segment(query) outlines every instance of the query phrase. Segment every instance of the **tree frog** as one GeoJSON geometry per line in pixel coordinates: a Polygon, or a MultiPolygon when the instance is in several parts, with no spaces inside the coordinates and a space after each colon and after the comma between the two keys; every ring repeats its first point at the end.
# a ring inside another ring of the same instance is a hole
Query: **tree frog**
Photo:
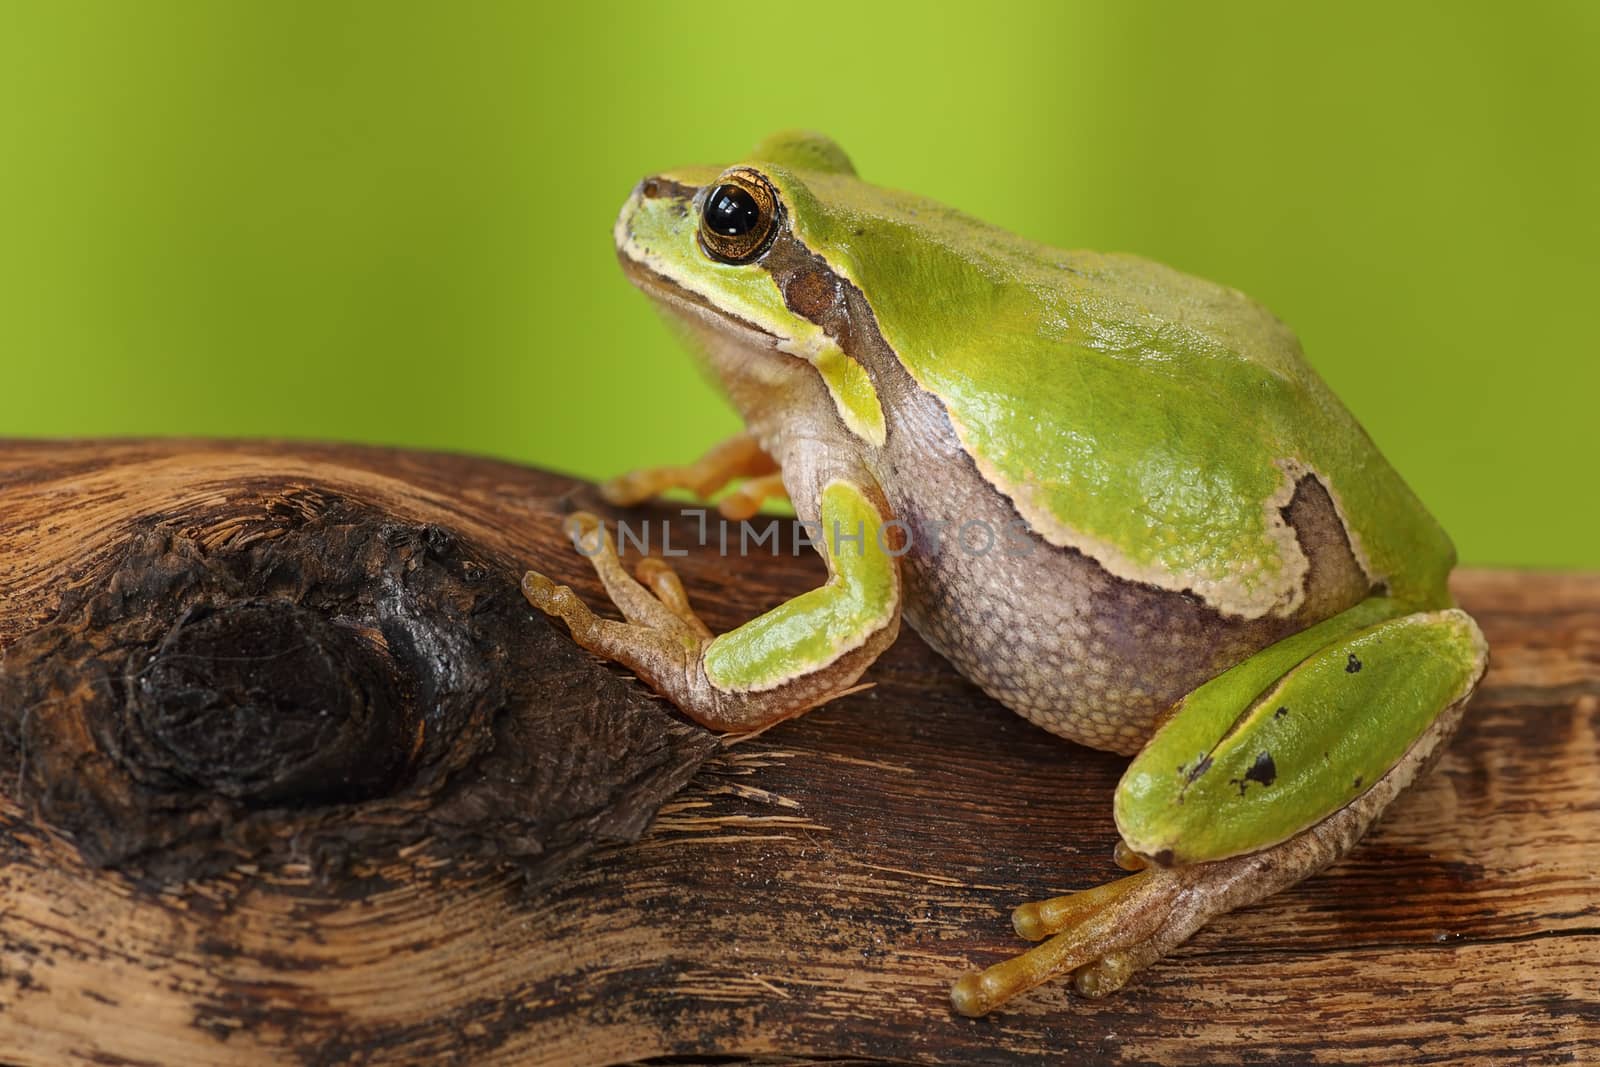
{"type": "Polygon", "coordinates": [[[1134,757],[1112,798],[1122,879],[1015,910],[1014,929],[1037,946],[954,983],[954,1009],[976,1016],[1055,976],[1070,976],[1080,994],[1108,994],[1216,916],[1290,886],[1341,857],[1446,744],[1487,665],[1486,641],[1446,589],[1455,554],[1448,537],[1306,361],[1294,333],[1245,294],[1138,257],[1053,249],[920,197],[865,183],[837,143],[814,133],[780,132],[732,167],[684,167],[644,178],[624,203],[613,232],[624,272],[677,322],[748,428],[693,465],[633,472],[602,487],[613,504],[633,504],[674,486],[706,494],[744,478],[723,511],[740,516],[785,493],[799,518],[820,528],[827,582],[719,636],[697,618],[676,575],[651,557],[630,576],[598,518],[582,512],[568,519],[625,623],[596,616],[566,587],[530,572],[522,586],[532,604],[565,622],[579,645],[626,666],[696,721],[719,731],[756,731],[847,692],[896,637],[902,619],[991,697],[1063,738],[1134,757]]]}

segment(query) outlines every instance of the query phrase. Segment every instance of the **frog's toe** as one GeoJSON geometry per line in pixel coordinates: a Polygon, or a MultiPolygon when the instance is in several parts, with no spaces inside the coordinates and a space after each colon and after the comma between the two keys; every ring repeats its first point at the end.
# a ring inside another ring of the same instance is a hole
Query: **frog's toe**
{"type": "Polygon", "coordinates": [[[1104,997],[1119,990],[1137,973],[1160,958],[1162,951],[1154,941],[1148,941],[1109,954],[1101,959],[1078,968],[1073,974],[1074,989],[1081,995],[1090,998],[1104,997]]]}
{"type": "Polygon", "coordinates": [[[1013,923],[1020,936],[1043,942],[1027,952],[960,979],[952,989],[952,1003],[959,1013],[971,1016],[984,1015],[1015,996],[1056,977],[1084,972],[1109,959],[1138,959],[1140,946],[1153,942],[1168,923],[1182,884],[1164,871],[1142,871],[1103,886],[1019,907],[1013,914],[1013,923]]]}
{"type": "Polygon", "coordinates": [[[718,445],[699,459],[688,465],[647,468],[631,471],[600,484],[600,493],[607,502],[617,506],[630,506],[641,503],[670,490],[685,490],[699,497],[710,496],[740,476],[758,479],[774,474],[778,467],[752,435],[741,434],[718,445]]]}
{"type": "Polygon", "coordinates": [[[645,557],[634,569],[638,581],[652,593],[658,601],[701,640],[710,641],[713,636],[709,628],[700,618],[691,605],[681,580],[670,565],[655,557],[645,557]]]}
{"type": "MultiPolygon", "coordinates": [[[[565,520],[564,526],[576,549],[588,558],[612,602],[631,625],[661,632],[690,646],[697,645],[711,635],[690,609],[680,584],[664,563],[652,570],[648,559],[639,568],[641,577],[656,587],[655,593],[629,574],[621,562],[610,534],[597,516],[587,512],[575,512],[565,520]]],[[[525,578],[524,591],[537,606],[535,594],[539,592],[538,582],[532,593],[525,578]]]]}
{"type": "Polygon", "coordinates": [[[524,574],[520,586],[525,597],[532,605],[551,617],[560,618],[570,624],[584,625],[592,615],[570,587],[558,584],[548,577],[538,572],[530,571],[524,574]]]}
{"type": "Polygon", "coordinates": [[[1130,894],[1147,885],[1150,877],[1138,874],[1103,885],[1038,902],[1030,902],[1017,907],[1012,914],[1013,926],[1019,936],[1031,941],[1040,941],[1080,923],[1098,912],[1125,904],[1130,894]]]}
{"type": "Polygon", "coordinates": [[[679,480],[676,468],[649,468],[627,472],[601,483],[598,488],[601,496],[606,502],[618,507],[629,507],[646,501],[666,490],[675,487],[679,480]]]}
{"type": "Polygon", "coordinates": [[[787,500],[787,494],[781,474],[776,473],[748,479],[730,492],[717,503],[718,511],[724,518],[734,521],[746,520],[756,515],[768,500],[787,500]]]}

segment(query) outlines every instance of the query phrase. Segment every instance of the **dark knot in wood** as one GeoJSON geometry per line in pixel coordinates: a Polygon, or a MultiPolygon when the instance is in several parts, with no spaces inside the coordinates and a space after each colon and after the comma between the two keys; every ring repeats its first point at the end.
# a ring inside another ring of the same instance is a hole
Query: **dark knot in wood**
{"type": "MultiPolygon", "coordinates": [[[[144,776],[156,772],[170,783],[212,791],[250,804],[295,806],[358,801],[389,794],[407,770],[422,718],[402,694],[402,675],[376,634],[331,622],[317,613],[290,601],[271,599],[191,609],[176,621],[153,653],[139,652],[130,663],[125,765],[144,776]]],[[[425,662],[405,666],[427,670],[439,665],[425,662]]]]}
{"type": "Polygon", "coordinates": [[[710,737],[668,719],[556,633],[520,596],[513,563],[493,559],[439,525],[410,523],[334,494],[286,493],[220,537],[188,532],[152,517],[93,581],[64,596],[56,618],[7,648],[0,688],[0,765],[15,768],[15,791],[37,817],[65,832],[91,863],[130,867],[163,880],[215,873],[243,860],[298,861],[331,874],[353,858],[379,858],[423,840],[433,855],[509,860],[536,881],[599,840],[631,838],[715,744],[710,737]]]}

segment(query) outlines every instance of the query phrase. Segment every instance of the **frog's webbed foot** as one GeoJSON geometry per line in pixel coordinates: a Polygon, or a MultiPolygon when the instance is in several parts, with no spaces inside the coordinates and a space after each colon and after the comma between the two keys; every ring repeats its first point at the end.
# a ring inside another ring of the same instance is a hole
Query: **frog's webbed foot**
{"type": "Polygon", "coordinates": [[[535,571],[524,575],[523,595],[537,608],[563,621],[579,646],[626,667],[695,720],[711,729],[741,732],[755,730],[810,709],[848,690],[898,633],[900,591],[897,561],[875,542],[883,519],[875,496],[848,482],[834,481],[823,491],[823,527],[859,531],[830,552],[822,545],[832,577],[826,585],[803,594],[728,633],[716,637],[694,611],[676,573],[660,559],[645,558],[631,576],[619,558],[611,536],[597,516],[581,512],[568,517],[565,527],[575,546],[588,558],[625,623],[597,616],[568,588],[535,571]]]}
{"type": "Polygon", "coordinates": [[[739,520],[753,516],[767,499],[787,499],[777,464],[750,434],[740,434],[718,445],[692,464],[640,469],[614,478],[600,485],[600,493],[609,503],[619,506],[630,506],[641,503],[669,490],[681,489],[707,499],[740,477],[749,479],[717,503],[720,512],[726,519],[739,520]]]}
{"type": "Polygon", "coordinates": [[[1154,864],[1114,883],[1016,909],[1012,919],[1019,935],[1044,943],[1015,958],[959,980],[951,994],[957,1011],[976,1016],[1053,977],[1071,974],[1078,992],[1094,997],[1114,991],[1218,915],[1246,906],[1316,873],[1346,854],[1451,737],[1487,660],[1482,638],[1469,617],[1456,610],[1410,613],[1392,602],[1374,599],[1265,650],[1188,695],[1137,757],[1118,788],[1119,863],[1130,870],[1152,857],[1154,864]]]}

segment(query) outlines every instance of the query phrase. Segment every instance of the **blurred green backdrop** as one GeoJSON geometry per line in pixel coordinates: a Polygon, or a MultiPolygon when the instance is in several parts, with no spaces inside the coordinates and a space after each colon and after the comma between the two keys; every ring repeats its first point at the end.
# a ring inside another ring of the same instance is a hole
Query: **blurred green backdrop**
{"type": "Polygon", "coordinates": [[[0,12],[0,435],[235,434],[344,438],[491,453],[592,475],[693,456],[736,423],[616,268],[608,234],[615,210],[638,176],[675,163],[731,161],[771,128],[812,125],[839,137],[867,178],[920,191],[1053,244],[1140,252],[1254,293],[1299,330],[1311,358],[1475,561],[1600,566],[1596,412],[1600,397],[1593,310],[1600,295],[1599,4],[1351,3],[1324,10],[1280,3],[672,4],[9,3],[0,12]]]}

